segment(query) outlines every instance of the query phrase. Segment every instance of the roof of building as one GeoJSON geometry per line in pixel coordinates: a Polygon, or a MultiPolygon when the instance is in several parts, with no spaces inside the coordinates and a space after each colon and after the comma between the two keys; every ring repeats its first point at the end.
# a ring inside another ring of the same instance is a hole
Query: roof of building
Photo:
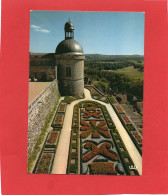
{"type": "Polygon", "coordinates": [[[70,32],[72,32],[74,29],[74,25],[69,21],[67,22],[66,22],[64,27],[65,31],[70,32]]]}
{"type": "Polygon", "coordinates": [[[58,44],[58,47],[57,45],[55,53],[58,54],[72,53],[73,54],[82,55],[84,54],[82,46],[76,41],[73,39],[67,39],[65,40],[64,40],[58,44]]]}
{"type": "Polygon", "coordinates": [[[127,95],[126,94],[122,95],[124,94],[116,94],[116,98],[117,97],[121,98],[122,102],[123,103],[127,102],[127,95]]]}

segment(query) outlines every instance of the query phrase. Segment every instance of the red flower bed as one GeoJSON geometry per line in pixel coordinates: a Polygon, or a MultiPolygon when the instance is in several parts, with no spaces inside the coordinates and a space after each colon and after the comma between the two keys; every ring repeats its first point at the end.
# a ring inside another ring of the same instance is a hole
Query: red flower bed
{"type": "Polygon", "coordinates": [[[96,111],[96,107],[90,106],[92,107],[86,107],[85,110],[88,111],[96,111]]]}
{"type": "Polygon", "coordinates": [[[100,144],[100,147],[96,146],[95,144],[91,142],[87,142],[84,146],[84,148],[90,150],[89,154],[88,152],[83,158],[82,156],[82,161],[85,162],[89,161],[90,160],[95,156],[97,155],[101,155],[105,157],[107,157],[111,160],[113,160],[118,161],[119,159],[119,158],[115,152],[111,151],[108,150],[111,148],[111,144],[109,143],[104,143],[100,144]]]}
{"type": "Polygon", "coordinates": [[[80,130],[83,131],[91,130],[90,129],[90,127],[86,126],[81,126],[80,130]]]}
{"type": "Polygon", "coordinates": [[[97,126],[99,127],[107,125],[106,122],[107,121],[100,121],[98,125],[97,126]]]}
{"type": "Polygon", "coordinates": [[[138,132],[132,132],[135,137],[136,138],[138,142],[142,144],[142,139],[140,135],[139,136],[138,132]]]}
{"type": "Polygon", "coordinates": [[[101,121],[97,124],[97,128],[98,127],[101,129],[99,130],[108,131],[108,129],[106,121],[101,121]]]}
{"type": "Polygon", "coordinates": [[[81,112],[85,114],[84,116],[83,114],[83,118],[87,118],[88,119],[92,117],[96,118],[100,119],[98,118],[102,118],[102,112],[101,111],[97,111],[92,113],[93,112],[83,111],[81,112]]]}
{"type": "Polygon", "coordinates": [[[102,121],[98,122],[94,120],[88,121],[90,122],[84,121],[82,119],[81,124],[82,126],[80,128],[81,131],[85,131],[80,134],[81,138],[87,138],[91,133],[93,139],[94,138],[100,138],[100,135],[106,138],[110,138],[111,136],[108,130],[108,129],[107,125],[105,121],[102,121]]]}
{"type": "Polygon", "coordinates": [[[88,126],[90,126],[89,123],[84,120],[81,120],[81,125],[86,126],[90,127],[88,126]]]}
{"type": "Polygon", "coordinates": [[[66,106],[66,104],[61,104],[59,108],[59,112],[65,112],[66,106]]]}
{"type": "Polygon", "coordinates": [[[55,123],[60,124],[62,124],[63,116],[64,115],[57,115],[55,119],[55,123]]]}
{"type": "Polygon", "coordinates": [[[56,120],[62,120],[63,115],[62,117],[62,115],[57,115],[56,118],[56,120]]]}
{"type": "Polygon", "coordinates": [[[46,143],[47,144],[52,144],[50,145],[55,144],[56,144],[56,141],[58,136],[58,132],[56,131],[52,131],[50,134],[50,135],[47,140],[46,143]]]}
{"type": "Polygon", "coordinates": [[[46,174],[50,172],[50,166],[52,159],[52,155],[54,154],[48,153],[43,153],[41,158],[38,164],[36,171],[36,173],[41,174],[46,174]]]}
{"type": "Polygon", "coordinates": [[[106,162],[96,162],[89,165],[91,173],[92,174],[106,174],[113,175],[117,175],[116,171],[115,170],[114,163],[106,162]]]}
{"type": "Polygon", "coordinates": [[[115,107],[119,113],[123,113],[124,112],[122,108],[118,105],[115,105],[115,107]]]}
{"type": "Polygon", "coordinates": [[[99,138],[100,136],[98,131],[94,130],[92,132],[92,138],[99,138]]]}
{"type": "Polygon", "coordinates": [[[92,127],[96,127],[97,122],[95,120],[91,120],[90,123],[90,124],[92,127]]]}
{"type": "Polygon", "coordinates": [[[104,127],[105,129],[102,128],[102,131],[101,128],[98,132],[104,137],[107,138],[111,138],[111,136],[109,132],[108,131],[108,127],[106,130],[106,127],[104,127]]]}
{"type": "Polygon", "coordinates": [[[121,116],[125,122],[125,123],[130,124],[131,123],[127,116],[121,116]]]}

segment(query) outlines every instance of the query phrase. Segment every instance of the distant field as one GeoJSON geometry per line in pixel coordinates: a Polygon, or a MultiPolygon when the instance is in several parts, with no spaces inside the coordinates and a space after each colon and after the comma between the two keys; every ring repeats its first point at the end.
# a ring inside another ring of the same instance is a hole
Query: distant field
{"type": "Polygon", "coordinates": [[[122,69],[114,70],[110,70],[110,72],[113,72],[127,75],[131,77],[136,79],[140,79],[143,80],[144,74],[143,72],[138,71],[138,69],[134,69],[134,67],[130,66],[131,67],[127,67],[122,69]]]}

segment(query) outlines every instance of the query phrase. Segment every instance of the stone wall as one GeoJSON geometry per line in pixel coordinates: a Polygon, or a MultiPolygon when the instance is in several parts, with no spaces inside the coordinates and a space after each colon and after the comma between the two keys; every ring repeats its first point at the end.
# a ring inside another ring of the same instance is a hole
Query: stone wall
{"type": "Polygon", "coordinates": [[[40,134],[43,128],[47,118],[53,109],[57,101],[59,96],[58,85],[56,80],[55,80],[43,91],[42,92],[34,101],[29,104],[28,113],[28,157],[33,151],[33,149],[36,143],[36,141],[40,134]]]}

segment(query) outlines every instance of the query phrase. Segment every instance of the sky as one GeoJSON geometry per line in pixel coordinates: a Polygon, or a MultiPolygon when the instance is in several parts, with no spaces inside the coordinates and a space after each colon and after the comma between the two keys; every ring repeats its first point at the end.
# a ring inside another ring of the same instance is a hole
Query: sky
{"type": "Polygon", "coordinates": [[[81,44],[85,54],[94,54],[117,55],[133,55],[135,54],[144,55],[144,24],[145,14],[142,12],[93,12],[67,11],[30,11],[30,52],[41,53],[54,53],[57,45],[64,39],[64,25],[69,19],[74,25],[74,39],[81,44]]]}

